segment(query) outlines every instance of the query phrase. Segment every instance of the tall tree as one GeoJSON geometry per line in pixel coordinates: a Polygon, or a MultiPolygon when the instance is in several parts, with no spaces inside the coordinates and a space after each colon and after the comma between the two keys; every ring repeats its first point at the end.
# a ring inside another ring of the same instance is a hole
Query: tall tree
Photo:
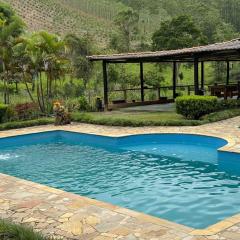
{"type": "Polygon", "coordinates": [[[13,71],[12,67],[13,65],[11,64],[13,57],[13,48],[17,41],[17,39],[23,31],[24,29],[24,24],[21,19],[17,16],[10,6],[6,5],[7,4],[0,3],[0,61],[2,72],[2,76],[4,83],[4,101],[5,103],[9,103],[8,85],[10,80],[10,72],[13,71]]]}
{"type": "Polygon", "coordinates": [[[115,20],[115,23],[118,28],[121,35],[124,40],[125,45],[126,47],[126,51],[129,51],[131,48],[131,43],[134,38],[135,38],[138,31],[139,14],[131,9],[128,9],[128,10],[120,12],[117,16],[115,20]]]}
{"type": "Polygon", "coordinates": [[[165,21],[161,23],[160,29],[155,32],[152,37],[152,44],[153,50],[161,50],[176,49],[190,47],[195,46],[206,43],[206,38],[202,33],[198,27],[196,25],[192,19],[192,18],[186,15],[184,15],[174,18],[170,21],[165,21]]]}
{"type": "Polygon", "coordinates": [[[72,76],[78,78],[82,78],[84,83],[84,87],[86,88],[86,86],[92,73],[92,65],[86,58],[87,55],[91,55],[93,52],[93,47],[91,39],[87,35],[81,38],[73,34],[68,34],[67,36],[66,34],[64,41],[65,41],[66,51],[67,57],[70,59],[71,63],[71,68],[72,76]]]}

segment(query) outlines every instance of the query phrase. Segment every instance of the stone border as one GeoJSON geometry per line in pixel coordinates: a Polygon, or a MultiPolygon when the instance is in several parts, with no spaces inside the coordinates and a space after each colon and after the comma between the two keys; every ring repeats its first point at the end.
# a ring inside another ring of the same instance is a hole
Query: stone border
{"type": "MultiPolygon", "coordinates": [[[[79,133],[91,134],[103,136],[116,137],[120,137],[143,134],[164,134],[170,133],[177,134],[190,134],[214,137],[225,139],[228,143],[227,145],[219,149],[219,151],[223,151],[235,153],[240,153],[240,149],[234,148],[239,144],[235,136],[229,136],[224,133],[220,132],[221,128],[216,131],[215,126],[219,128],[218,123],[204,125],[207,126],[212,126],[215,131],[211,131],[207,132],[204,128],[204,126],[190,127],[154,127],[132,128],[114,127],[98,126],[86,124],[73,124],[68,126],[58,127],[53,126],[49,125],[42,127],[32,127],[23,129],[13,130],[6,131],[0,132],[0,138],[19,136],[21,135],[30,134],[60,130],[65,131],[79,133]]],[[[190,235],[195,236],[211,236],[219,233],[235,225],[240,223],[240,213],[226,219],[208,227],[209,228],[203,229],[193,229],[186,226],[151,216],[115,206],[102,202],[90,199],[95,205],[110,209],[117,208],[119,213],[123,213],[129,216],[138,218],[152,223],[159,224],[165,224],[173,226],[177,229],[185,229],[190,235]]],[[[63,191],[45,186],[35,183],[22,180],[14,178],[19,182],[44,190],[57,193],[63,192],[63,191]]],[[[228,124],[229,120],[220,122],[222,123],[226,123],[226,128],[230,128],[228,124]]],[[[0,174],[0,178],[2,176],[13,178],[13,177],[2,174],[0,174]]],[[[240,122],[240,117],[237,117],[236,120],[240,122]]],[[[240,136],[239,132],[237,136],[240,136]]]]}

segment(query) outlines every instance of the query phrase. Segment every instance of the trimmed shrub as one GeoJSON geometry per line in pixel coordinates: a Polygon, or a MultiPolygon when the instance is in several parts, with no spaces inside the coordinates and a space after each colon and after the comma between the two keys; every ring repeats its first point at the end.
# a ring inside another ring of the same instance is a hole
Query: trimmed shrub
{"type": "Polygon", "coordinates": [[[177,113],[178,113],[184,116],[188,119],[198,120],[199,119],[203,116],[210,113],[217,111],[219,106],[218,105],[218,101],[217,97],[209,96],[181,96],[183,97],[178,97],[176,100],[176,107],[177,113]]]}
{"type": "Polygon", "coordinates": [[[230,109],[239,108],[240,106],[240,100],[236,99],[229,99],[225,100],[222,100],[218,102],[218,109],[221,110],[230,109]]]}
{"type": "Polygon", "coordinates": [[[1,124],[0,125],[0,131],[8,130],[11,129],[23,128],[35,126],[38,126],[52,124],[54,123],[54,118],[39,118],[41,119],[31,120],[21,121],[9,122],[1,124]]]}
{"type": "Polygon", "coordinates": [[[2,104],[0,104],[0,123],[2,123],[6,115],[8,107],[8,105],[2,104]]]}

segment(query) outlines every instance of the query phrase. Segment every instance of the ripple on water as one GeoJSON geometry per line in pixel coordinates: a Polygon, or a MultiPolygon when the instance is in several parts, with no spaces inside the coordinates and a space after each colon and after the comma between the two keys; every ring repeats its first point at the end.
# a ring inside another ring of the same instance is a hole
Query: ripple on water
{"type": "MultiPolygon", "coordinates": [[[[184,158],[182,154],[163,156],[164,151],[158,146],[151,146],[152,154],[134,151],[106,148],[107,149],[83,145],[69,145],[61,142],[54,144],[41,144],[18,147],[12,151],[2,149],[0,153],[0,171],[4,173],[27,179],[75,193],[108,202],[159,217],[197,228],[204,228],[240,211],[239,201],[240,197],[239,184],[240,176],[232,175],[219,169],[216,158],[201,162],[196,158],[193,162],[184,158]]],[[[217,155],[206,148],[193,146],[195,151],[200,150],[203,157],[203,151],[213,158],[217,155]]]]}

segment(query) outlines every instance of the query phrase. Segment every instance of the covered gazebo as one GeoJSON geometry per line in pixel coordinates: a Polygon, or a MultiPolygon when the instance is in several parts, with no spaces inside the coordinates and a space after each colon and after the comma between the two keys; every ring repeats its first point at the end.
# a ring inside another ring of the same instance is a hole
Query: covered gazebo
{"type": "MultiPolygon", "coordinates": [[[[108,109],[110,105],[109,103],[108,70],[108,65],[111,64],[135,63],[139,64],[141,101],[137,103],[132,103],[134,105],[144,105],[153,103],[145,101],[145,92],[146,87],[144,83],[144,63],[172,63],[173,67],[172,82],[171,88],[173,93],[173,100],[177,96],[176,92],[177,86],[177,63],[193,63],[194,67],[194,81],[193,86],[195,95],[199,95],[204,94],[202,90],[205,84],[204,73],[204,62],[219,61],[225,62],[227,67],[226,78],[226,84],[223,86],[216,86],[211,89],[211,93],[217,95],[224,91],[224,97],[230,96],[237,91],[239,97],[239,84],[233,85],[230,86],[230,62],[236,61],[240,61],[240,39],[235,39],[230,41],[202,46],[175,50],[171,50],[152,52],[125,53],[121,54],[103,55],[88,56],[87,58],[91,61],[101,61],[103,70],[104,92],[104,101],[105,109],[108,109]]],[[[131,103],[120,103],[121,107],[130,106],[131,103]]],[[[159,104],[159,101],[155,102],[159,104]]]]}

